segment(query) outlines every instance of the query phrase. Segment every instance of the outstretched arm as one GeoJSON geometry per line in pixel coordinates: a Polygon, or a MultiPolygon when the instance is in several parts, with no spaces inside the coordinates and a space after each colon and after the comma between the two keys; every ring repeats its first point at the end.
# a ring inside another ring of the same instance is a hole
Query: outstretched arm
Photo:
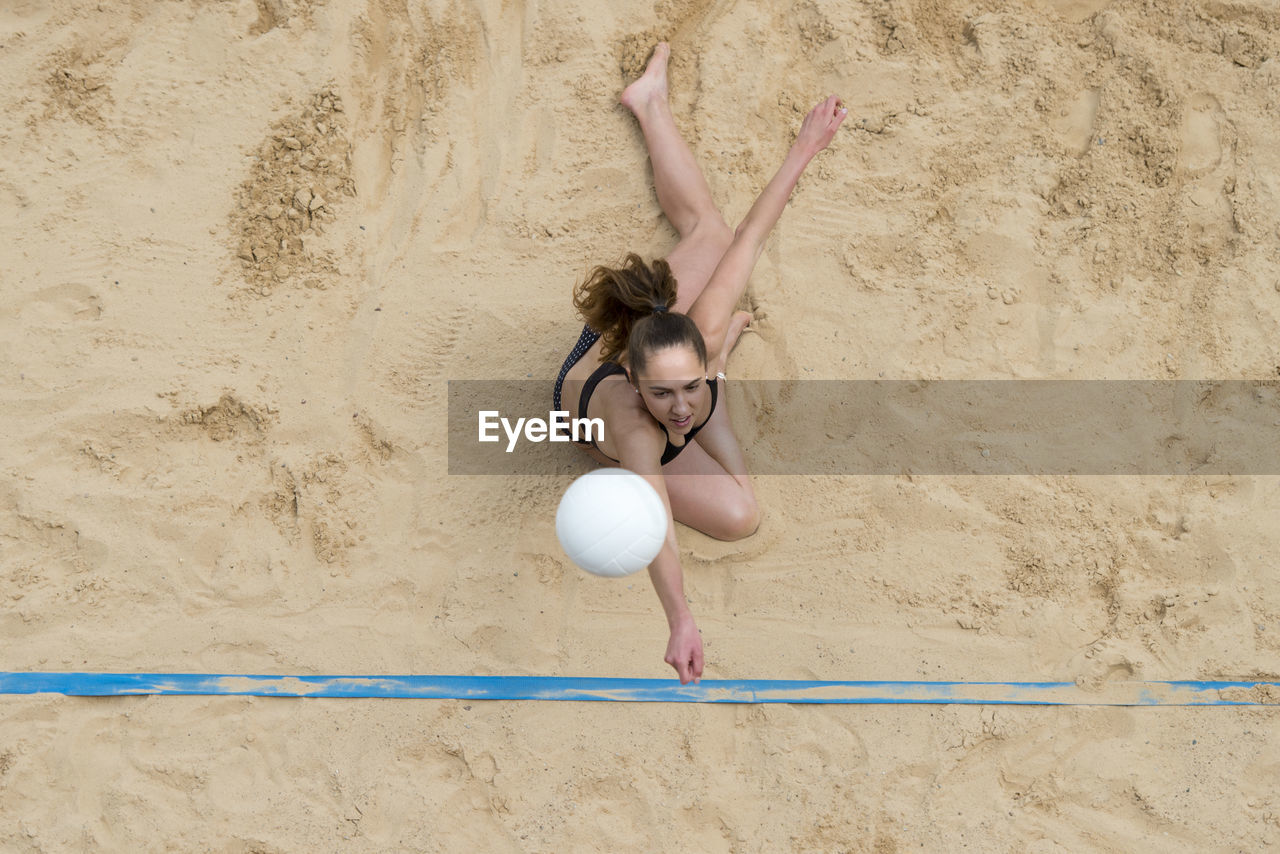
{"type": "Polygon", "coordinates": [[[709,357],[721,351],[732,313],[743,293],[768,236],[779,218],[802,173],[814,156],[828,145],[847,113],[837,96],[832,95],[814,107],[807,116],[781,167],[763,190],[735,232],[735,236],[705,288],[688,312],[703,334],[709,357]]]}
{"type": "Polygon", "coordinates": [[[661,550],[649,567],[650,577],[667,619],[670,635],[664,660],[675,669],[682,684],[700,681],[704,664],[701,637],[684,595],[683,577],[670,502],[667,493],[660,460],[666,439],[656,425],[648,423],[622,433],[617,445],[621,465],[643,476],[657,491],[666,509],[667,521],[667,535],[661,550]]]}
{"type": "Polygon", "coordinates": [[[668,507],[669,526],[667,539],[662,549],[649,568],[650,577],[667,619],[669,628],[669,639],[664,660],[675,669],[682,684],[700,681],[704,664],[701,636],[684,596],[682,569],[665,486],[658,488],[663,478],[659,475],[645,478],[658,489],[668,507]]]}

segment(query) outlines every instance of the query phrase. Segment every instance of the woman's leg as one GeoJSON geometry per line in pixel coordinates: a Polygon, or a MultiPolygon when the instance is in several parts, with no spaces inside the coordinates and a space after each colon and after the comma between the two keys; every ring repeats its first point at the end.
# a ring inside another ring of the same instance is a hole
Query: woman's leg
{"type": "Polygon", "coordinates": [[[726,473],[722,467],[696,444],[667,466],[683,461],[691,472],[686,475],[666,475],[664,470],[665,483],[675,520],[716,539],[734,541],[751,536],[759,527],[760,513],[751,484],[746,477],[736,478],[726,473]]]}
{"type": "Polygon", "coordinates": [[[710,194],[709,187],[689,148],[675,124],[668,100],[667,68],[670,51],[669,46],[664,42],[657,45],[643,75],[624,90],[619,100],[636,116],[643,133],[653,169],[656,193],[662,210],[683,240],[691,235],[703,220],[724,222],[710,194]]]}
{"type": "MultiPolygon", "coordinates": [[[[750,536],[758,528],[760,513],[748,475],[733,475],[695,441],[674,460],[662,467],[665,485],[675,520],[717,539],[733,541],[750,536]]],[[[606,457],[594,448],[584,447],[584,452],[603,467],[618,467],[619,463],[606,457]]]]}
{"type": "Polygon", "coordinates": [[[663,466],[662,470],[674,519],[718,539],[735,540],[750,536],[758,527],[760,515],[753,488],[746,470],[746,461],[732,427],[728,409],[727,392],[722,383],[717,406],[711,417],[688,447],[675,459],[663,466]]]}
{"type": "MultiPolygon", "coordinates": [[[[719,539],[734,540],[750,536],[758,528],[760,513],[747,471],[745,458],[733,429],[728,410],[727,387],[721,380],[716,409],[687,449],[662,469],[674,519],[719,539]]],[[[722,370],[724,360],[747,324],[750,316],[745,312],[736,312],[721,357],[711,354],[711,371],[722,370]]]]}
{"type": "MultiPolygon", "coordinates": [[[[639,120],[652,165],[656,192],[661,208],[681,238],[667,259],[680,286],[675,310],[686,312],[706,285],[734,235],[716,206],[704,176],[674,122],[668,100],[667,67],[670,52],[667,43],[658,44],[643,76],[626,88],[620,100],[639,120]]],[[[751,535],[759,525],[759,511],[741,451],[731,427],[723,389],[716,410],[692,444],[662,469],[674,519],[712,537],[733,541],[751,535]]],[[[744,312],[735,318],[733,339],[726,339],[726,351],[750,318],[744,312]]],[[[714,362],[719,354],[708,354],[714,362]]]]}
{"type": "Polygon", "coordinates": [[[643,76],[625,89],[620,100],[636,117],[643,133],[653,169],[656,193],[661,208],[680,236],[680,241],[667,258],[679,285],[677,304],[672,308],[682,312],[687,311],[705,285],[732,239],[733,233],[716,206],[704,176],[675,124],[668,100],[667,67],[670,52],[667,43],[660,43],[655,49],[643,76]]]}

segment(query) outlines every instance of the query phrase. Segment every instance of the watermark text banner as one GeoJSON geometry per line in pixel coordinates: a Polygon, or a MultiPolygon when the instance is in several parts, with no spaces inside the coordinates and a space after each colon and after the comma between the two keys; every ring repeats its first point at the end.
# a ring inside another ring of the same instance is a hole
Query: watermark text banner
{"type": "MultiPolygon", "coordinates": [[[[1280,475],[1280,380],[1189,381],[1096,380],[889,381],[727,381],[720,392],[753,475],[1025,474],[1136,475],[1280,475]]],[[[581,456],[571,442],[607,425],[574,423],[567,413],[553,414],[549,381],[450,380],[448,455],[450,475],[568,474],[580,470],[581,456]]]]}

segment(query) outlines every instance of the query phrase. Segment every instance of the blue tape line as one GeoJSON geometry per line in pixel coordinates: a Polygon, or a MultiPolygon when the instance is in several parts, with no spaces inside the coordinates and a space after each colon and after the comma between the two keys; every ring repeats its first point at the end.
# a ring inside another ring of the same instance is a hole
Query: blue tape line
{"type": "Polygon", "coordinates": [[[1098,690],[1087,690],[1071,682],[964,682],[747,680],[703,680],[698,686],[657,679],[442,675],[330,676],[53,672],[0,672],[0,694],[59,694],[75,696],[172,695],[216,695],[286,697],[716,703],[1066,705],[1141,706],[1213,706],[1280,705],[1280,683],[1240,681],[1135,681],[1106,683],[1098,690]]]}

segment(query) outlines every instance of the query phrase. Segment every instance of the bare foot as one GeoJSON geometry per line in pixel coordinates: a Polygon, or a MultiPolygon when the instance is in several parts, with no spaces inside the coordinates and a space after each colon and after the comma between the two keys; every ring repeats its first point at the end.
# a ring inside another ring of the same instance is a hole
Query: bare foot
{"type": "Polygon", "coordinates": [[[621,103],[634,113],[651,104],[665,102],[668,96],[667,66],[670,54],[669,44],[660,41],[655,47],[643,75],[624,90],[620,98],[621,103]]]}

